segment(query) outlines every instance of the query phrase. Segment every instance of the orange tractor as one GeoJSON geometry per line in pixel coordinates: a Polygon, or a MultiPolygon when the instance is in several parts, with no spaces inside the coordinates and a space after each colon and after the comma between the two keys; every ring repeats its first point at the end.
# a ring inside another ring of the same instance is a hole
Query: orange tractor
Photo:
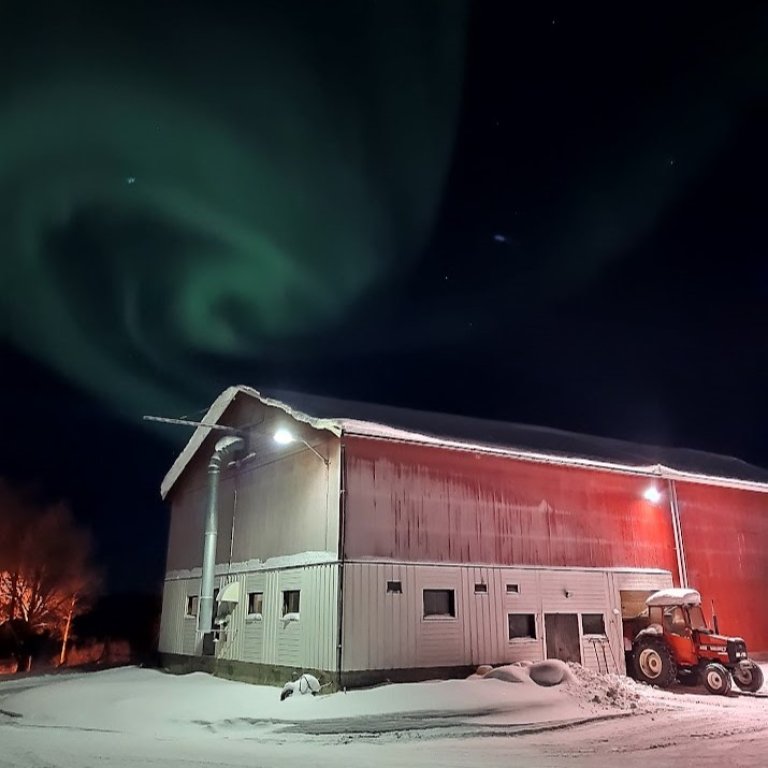
{"type": "Polygon", "coordinates": [[[734,681],[742,691],[757,692],[763,685],[763,672],[755,662],[749,659],[745,642],[739,637],[728,637],[718,634],[716,619],[714,630],[708,628],[701,606],[701,596],[696,590],[675,588],[657,591],[645,600],[646,608],[641,615],[624,622],[625,647],[627,651],[627,670],[637,680],[661,687],[668,687],[676,681],[689,685],[703,684],[712,693],[726,695],[730,692],[734,681]]]}

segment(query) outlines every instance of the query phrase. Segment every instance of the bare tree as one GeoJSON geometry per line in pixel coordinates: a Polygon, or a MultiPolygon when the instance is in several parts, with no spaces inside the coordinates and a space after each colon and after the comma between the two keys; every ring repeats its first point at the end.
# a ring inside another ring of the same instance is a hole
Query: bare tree
{"type": "Polygon", "coordinates": [[[66,505],[41,506],[31,503],[2,483],[0,487],[0,623],[22,620],[35,635],[45,633],[63,640],[60,659],[62,663],[72,618],[87,609],[95,596],[100,582],[99,574],[91,563],[91,538],[87,531],[79,528],[66,505]]]}

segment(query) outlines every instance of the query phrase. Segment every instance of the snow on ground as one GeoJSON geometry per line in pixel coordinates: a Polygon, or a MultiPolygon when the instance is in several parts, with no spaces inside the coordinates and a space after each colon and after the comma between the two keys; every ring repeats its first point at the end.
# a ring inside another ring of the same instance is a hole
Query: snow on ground
{"type": "Polygon", "coordinates": [[[137,733],[158,732],[170,728],[177,730],[199,730],[204,725],[208,731],[245,727],[253,731],[255,726],[311,722],[315,731],[319,720],[330,730],[338,731],[333,720],[355,721],[353,730],[380,729],[384,720],[391,721],[390,729],[409,726],[416,719],[446,717],[469,721],[475,718],[495,716],[494,722],[513,725],[576,720],[594,716],[596,710],[558,687],[540,687],[528,679],[520,683],[511,683],[496,679],[453,680],[383,686],[321,696],[295,695],[281,702],[279,688],[227,681],[202,673],[173,677],[157,670],[123,668],[56,681],[19,691],[0,701],[0,708],[37,724],[137,733]]]}
{"type": "Polygon", "coordinates": [[[79,675],[53,676],[0,682],[0,768],[105,765],[118,768],[142,764],[142,768],[178,768],[208,764],[292,768],[311,764],[336,768],[364,764],[368,768],[403,765],[427,768],[459,766],[550,766],[630,767],[674,763],[680,768],[730,765],[755,767],[768,765],[768,693],[714,697],[698,689],[655,690],[618,676],[600,676],[572,666],[563,685],[544,688],[532,682],[524,669],[509,667],[506,677],[520,682],[481,678],[387,686],[315,697],[295,695],[280,702],[280,689],[226,681],[200,673],[177,677],[152,670],[128,668],[79,675]]]}

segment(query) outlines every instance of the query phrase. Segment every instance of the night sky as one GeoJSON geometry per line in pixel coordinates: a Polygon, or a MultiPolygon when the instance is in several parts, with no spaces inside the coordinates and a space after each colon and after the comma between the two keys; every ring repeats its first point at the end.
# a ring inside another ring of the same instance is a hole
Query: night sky
{"type": "Polygon", "coordinates": [[[311,2],[85,2],[4,4],[0,11],[0,387],[3,408],[0,475],[49,499],[67,499],[77,517],[94,530],[112,590],[158,589],[164,566],[168,514],[159,498],[159,482],[189,433],[179,427],[147,427],[141,415],[199,415],[225,386],[237,383],[543,425],[646,442],[706,449],[768,466],[766,307],[768,295],[768,10],[746,4],[709,14],[699,3],[646,6],[407,0],[311,2]]]}

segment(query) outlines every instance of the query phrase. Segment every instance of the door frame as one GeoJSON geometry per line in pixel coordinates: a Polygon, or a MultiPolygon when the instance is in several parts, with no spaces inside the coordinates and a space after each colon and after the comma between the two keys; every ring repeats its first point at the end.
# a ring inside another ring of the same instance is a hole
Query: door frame
{"type": "Polygon", "coordinates": [[[576,611],[551,610],[549,611],[542,611],[543,623],[543,643],[544,659],[549,661],[548,648],[547,615],[553,615],[575,616],[576,621],[578,648],[578,658],[575,663],[583,664],[583,647],[582,630],[580,612],[576,611]]]}

